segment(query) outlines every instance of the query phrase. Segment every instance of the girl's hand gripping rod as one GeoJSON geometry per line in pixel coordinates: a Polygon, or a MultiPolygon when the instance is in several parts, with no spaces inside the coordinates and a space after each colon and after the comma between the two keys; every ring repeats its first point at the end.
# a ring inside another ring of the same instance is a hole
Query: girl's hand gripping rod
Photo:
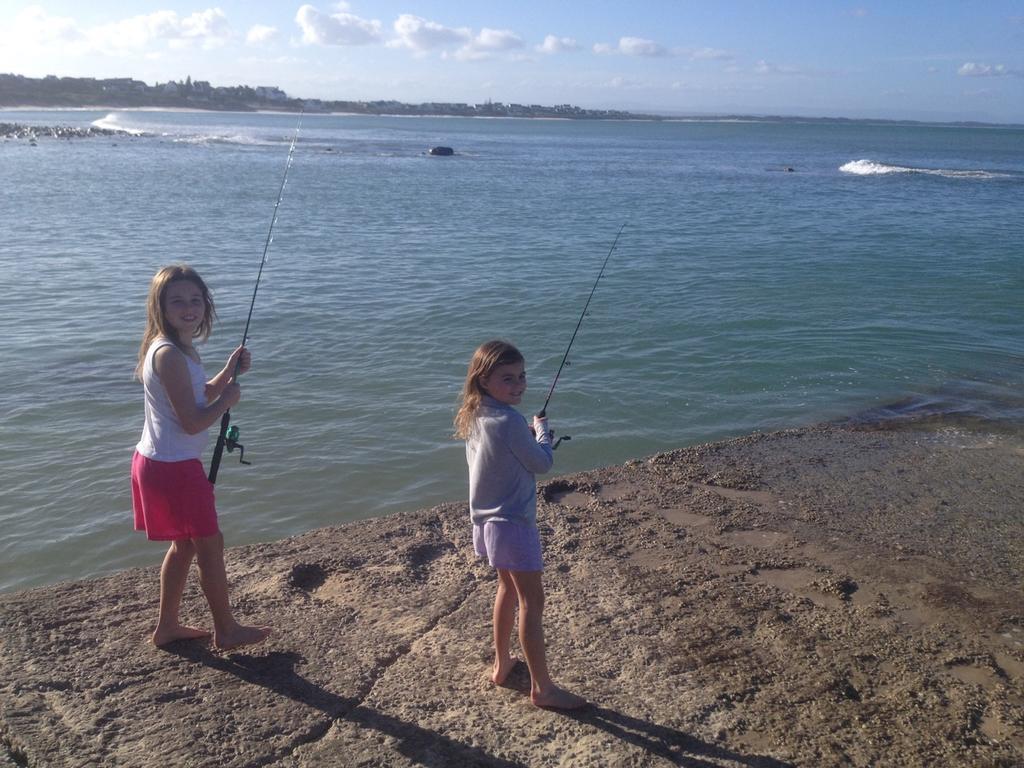
{"type": "MultiPolygon", "coordinates": [[[[568,356],[599,282],[602,277],[608,262],[626,225],[625,221],[620,228],[606,256],[583,309],[559,367],[557,371],[542,408],[536,415],[540,418],[546,418],[546,411],[562,371],[567,364],[568,356]]],[[[571,436],[563,436],[553,444],[552,449],[556,449],[562,440],[570,440],[571,436]]],[[[555,435],[552,430],[551,436],[555,435]]]]}
{"type": "MultiPolygon", "coordinates": [[[[304,113],[300,112],[299,119],[289,149],[279,191],[268,231],[243,335],[241,346],[245,347],[261,277],[273,238],[272,233],[277,220],[277,212],[282,201],[289,170],[292,164],[294,151],[304,113]]],[[[244,447],[238,442],[239,430],[237,426],[230,425],[230,409],[223,414],[213,455],[212,455],[208,479],[211,484],[215,485],[224,449],[232,453],[236,447],[240,450],[240,463],[247,464],[252,463],[244,460],[244,447]]],[[[238,374],[241,356],[240,355],[230,380],[234,381],[238,374]]]]}

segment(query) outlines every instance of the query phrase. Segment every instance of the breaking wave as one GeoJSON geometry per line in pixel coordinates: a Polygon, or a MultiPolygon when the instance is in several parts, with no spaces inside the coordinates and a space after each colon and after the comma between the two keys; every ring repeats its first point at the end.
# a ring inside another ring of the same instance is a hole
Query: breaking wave
{"type": "Polygon", "coordinates": [[[122,123],[117,113],[110,113],[105,116],[92,122],[91,125],[97,128],[123,132],[131,135],[140,136],[145,134],[145,131],[128,127],[122,123]]]}
{"type": "Polygon", "coordinates": [[[207,145],[277,146],[285,139],[262,137],[237,131],[217,132],[207,126],[170,124],[166,122],[147,121],[149,114],[140,115],[141,119],[132,120],[134,114],[127,116],[117,112],[112,112],[90,123],[93,127],[120,132],[135,136],[154,136],[177,143],[207,145]]]}
{"type": "Polygon", "coordinates": [[[976,179],[1009,178],[1010,174],[981,170],[965,170],[920,168],[888,164],[866,159],[861,159],[846,163],[839,168],[840,172],[856,175],[868,176],[873,175],[906,174],[918,174],[939,176],[949,178],[969,178],[976,179]]]}

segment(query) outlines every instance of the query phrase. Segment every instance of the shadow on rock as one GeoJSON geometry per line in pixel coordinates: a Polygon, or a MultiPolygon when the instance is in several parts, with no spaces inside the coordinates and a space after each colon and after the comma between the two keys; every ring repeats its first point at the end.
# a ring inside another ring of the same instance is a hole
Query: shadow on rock
{"type": "Polygon", "coordinates": [[[793,764],[762,756],[745,756],[700,740],[683,732],[601,707],[591,705],[578,710],[558,711],[560,715],[602,730],[619,739],[642,749],[652,755],[663,758],[682,768],[716,768],[722,759],[753,768],[794,768],[793,764]]]}
{"type": "MultiPolygon", "coordinates": [[[[458,742],[438,733],[365,707],[356,698],[340,696],[304,678],[295,671],[295,666],[305,660],[299,653],[276,651],[257,656],[235,653],[224,656],[213,653],[204,645],[193,643],[174,643],[161,649],[176,656],[237,677],[247,683],[260,686],[276,694],[317,709],[333,720],[340,719],[389,736],[396,740],[395,749],[414,763],[432,768],[444,766],[479,766],[483,768],[527,768],[522,764],[492,756],[477,748],[458,742]]],[[[332,723],[327,723],[309,743],[325,736],[332,723]]]]}

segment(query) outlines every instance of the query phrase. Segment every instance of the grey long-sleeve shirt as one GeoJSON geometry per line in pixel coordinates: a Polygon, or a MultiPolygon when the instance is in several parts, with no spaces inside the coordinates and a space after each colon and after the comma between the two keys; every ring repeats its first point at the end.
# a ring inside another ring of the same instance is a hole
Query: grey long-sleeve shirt
{"type": "Polygon", "coordinates": [[[485,395],[466,447],[470,484],[470,508],[472,521],[477,524],[493,521],[508,521],[523,524],[536,524],[536,485],[535,474],[548,472],[554,463],[550,437],[546,434],[534,436],[525,419],[516,409],[485,395]]]}

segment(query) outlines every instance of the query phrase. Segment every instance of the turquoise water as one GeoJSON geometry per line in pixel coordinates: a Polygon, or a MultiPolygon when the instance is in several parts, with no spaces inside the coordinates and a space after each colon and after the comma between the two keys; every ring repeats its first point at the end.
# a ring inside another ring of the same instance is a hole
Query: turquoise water
{"type": "MultiPolygon", "coordinates": [[[[525,352],[532,384],[523,409],[539,409],[603,259],[620,225],[627,223],[548,409],[553,428],[574,438],[556,453],[557,473],[601,466],[689,444],[827,420],[928,411],[984,418],[1011,430],[1024,425],[1024,131],[1018,129],[851,123],[595,122],[305,116],[249,334],[255,363],[233,415],[252,466],[226,455],[216,492],[228,545],[278,538],[328,524],[466,498],[464,452],[448,435],[458,392],[472,348],[492,335],[510,338],[525,352]],[[455,157],[429,157],[423,150],[438,143],[455,147],[455,157]]],[[[221,322],[202,354],[211,372],[239,341],[295,122],[292,115],[80,111],[0,113],[0,121],[87,126],[95,122],[141,132],[133,137],[0,142],[0,471],[5,483],[0,508],[0,590],[10,590],[158,562],[163,549],[131,531],[128,465],[143,419],[141,388],[132,379],[148,281],[159,265],[184,259],[197,267],[215,291],[221,322]]]]}

